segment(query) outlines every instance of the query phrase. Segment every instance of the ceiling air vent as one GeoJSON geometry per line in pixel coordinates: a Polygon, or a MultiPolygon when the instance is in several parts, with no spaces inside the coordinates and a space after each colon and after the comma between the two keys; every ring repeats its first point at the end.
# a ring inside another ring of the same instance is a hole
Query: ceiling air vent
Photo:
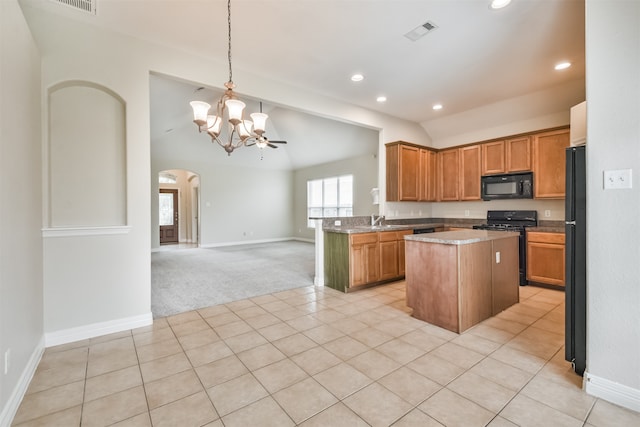
{"type": "Polygon", "coordinates": [[[50,0],[54,3],[60,4],[88,13],[95,15],[97,14],[96,10],[96,6],[97,0],[50,0]]]}
{"type": "Polygon", "coordinates": [[[404,35],[404,36],[413,41],[416,41],[425,35],[439,27],[432,22],[428,21],[423,24],[417,27],[404,35]]]}

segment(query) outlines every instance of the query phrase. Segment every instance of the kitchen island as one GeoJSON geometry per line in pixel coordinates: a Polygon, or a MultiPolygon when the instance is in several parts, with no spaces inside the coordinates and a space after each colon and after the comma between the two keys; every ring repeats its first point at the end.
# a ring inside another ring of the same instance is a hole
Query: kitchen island
{"type": "Polygon", "coordinates": [[[407,304],[413,311],[412,316],[454,332],[459,333],[519,302],[519,248],[518,243],[519,233],[499,231],[471,230],[464,230],[405,236],[406,282],[407,304]]]}

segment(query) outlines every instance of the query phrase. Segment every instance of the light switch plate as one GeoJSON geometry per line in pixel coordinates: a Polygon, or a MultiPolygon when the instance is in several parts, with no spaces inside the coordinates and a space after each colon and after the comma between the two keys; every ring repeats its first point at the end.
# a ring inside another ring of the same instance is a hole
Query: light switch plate
{"type": "Polygon", "coordinates": [[[604,171],[604,189],[632,189],[632,169],[624,169],[622,170],[612,170],[604,171]]]}

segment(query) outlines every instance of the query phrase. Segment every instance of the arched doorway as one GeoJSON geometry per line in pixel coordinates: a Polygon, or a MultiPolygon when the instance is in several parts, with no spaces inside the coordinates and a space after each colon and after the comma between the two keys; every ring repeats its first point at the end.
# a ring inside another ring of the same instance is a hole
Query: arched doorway
{"type": "Polygon", "coordinates": [[[200,239],[199,214],[200,209],[199,196],[200,176],[192,171],[179,169],[163,170],[158,173],[159,240],[162,247],[172,246],[170,248],[191,247],[198,247],[200,239]]]}

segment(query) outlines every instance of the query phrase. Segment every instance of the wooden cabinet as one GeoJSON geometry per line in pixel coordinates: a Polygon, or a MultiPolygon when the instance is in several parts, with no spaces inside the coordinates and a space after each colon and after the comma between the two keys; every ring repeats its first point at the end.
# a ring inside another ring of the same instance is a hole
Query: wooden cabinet
{"type": "Polygon", "coordinates": [[[398,276],[405,276],[405,244],[404,235],[414,234],[412,230],[404,230],[396,232],[398,245],[398,276]]]}
{"type": "Polygon", "coordinates": [[[380,258],[379,254],[378,237],[378,233],[364,233],[360,234],[354,234],[350,236],[350,255],[349,268],[350,274],[349,287],[359,286],[371,283],[376,282],[380,279],[379,262],[380,258]]]}
{"type": "Polygon", "coordinates": [[[494,142],[482,144],[482,175],[502,174],[506,172],[505,151],[505,141],[497,141],[494,142]]]}
{"type": "Polygon", "coordinates": [[[435,151],[427,149],[420,149],[419,178],[419,201],[437,201],[437,179],[438,175],[437,166],[437,154],[435,151]]]}
{"type": "Polygon", "coordinates": [[[527,232],[527,280],[534,282],[553,285],[564,286],[565,282],[565,233],[527,232]]]}
{"type": "Polygon", "coordinates": [[[386,201],[417,201],[419,197],[420,148],[400,142],[386,144],[386,201]]]}
{"type": "Polygon", "coordinates": [[[351,234],[328,232],[324,232],[325,285],[340,291],[347,292],[351,289],[373,284],[402,279],[405,273],[405,248],[404,235],[412,234],[412,230],[373,232],[351,234]]]}
{"type": "Polygon", "coordinates": [[[569,128],[509,137],[501,140],[436,150],[401,141],[386,144],[386,201],[420,201],[424,202],[445,201],[481,201],[481,175],[489,175],[534,171],[534,197],[538,199],[562,199],[565,195],[564,183],[565,169],[565,148],[569,146],[569,128]]]}
{"type": "Polygon", "coordinates": [[[396,232],[381,232],[378,236],[379,241],[380,271],[379,280],[388,280],[399,276],[399,261],[398,242],[396,232]]]}
{"type": "Polygon", "coordinates": [[[507,173],[529,171],[532,169],[532,161],[531,136],[524,136],[516,138],[505,140],[505,147],[506,171],[507,173]]]}
{"type": "Polygon", "coordinates": [[[444,201],[455,201],[459,200],[459,180],[460,176],[459,155],[459,148],[438,151],[438,168],[439,200],[444,201]]]}
{"type": "Polygon", "coordinates": [[[482,175],[500,174],[517,172],[530,171],[532,166],[532,159],[531,140],[530,136],[524,136],[500,141],[496,141],[482,144],[482,175]]]}
{"type": "Polygon", "coordinates": [[[565,150],[569,145],[569,129],[541,133],[533,135],[533,161],[534,183],[534,198],[541,199],[561,199],[565,197],[565,182],[566,160],[565,150]]]}
{"type": "Polygon", "coordinates": [[[481,145],[473,145],[460,148],[459,156],[460,176],[459,200],[481,200],[481,145]]]}
{"type": "Polygon", "coordinates": [[[407,305],[413,309],[412,316],[457,333],[461,332],[518,302],[519,283],[518,278],[518,235],[491,241],[482,241],[460,245],[408,240],[406,250],[407,263],[406,280],[407,305]],[[496,262],[496,252],[500,252],[500,263],[496,262]]]}

